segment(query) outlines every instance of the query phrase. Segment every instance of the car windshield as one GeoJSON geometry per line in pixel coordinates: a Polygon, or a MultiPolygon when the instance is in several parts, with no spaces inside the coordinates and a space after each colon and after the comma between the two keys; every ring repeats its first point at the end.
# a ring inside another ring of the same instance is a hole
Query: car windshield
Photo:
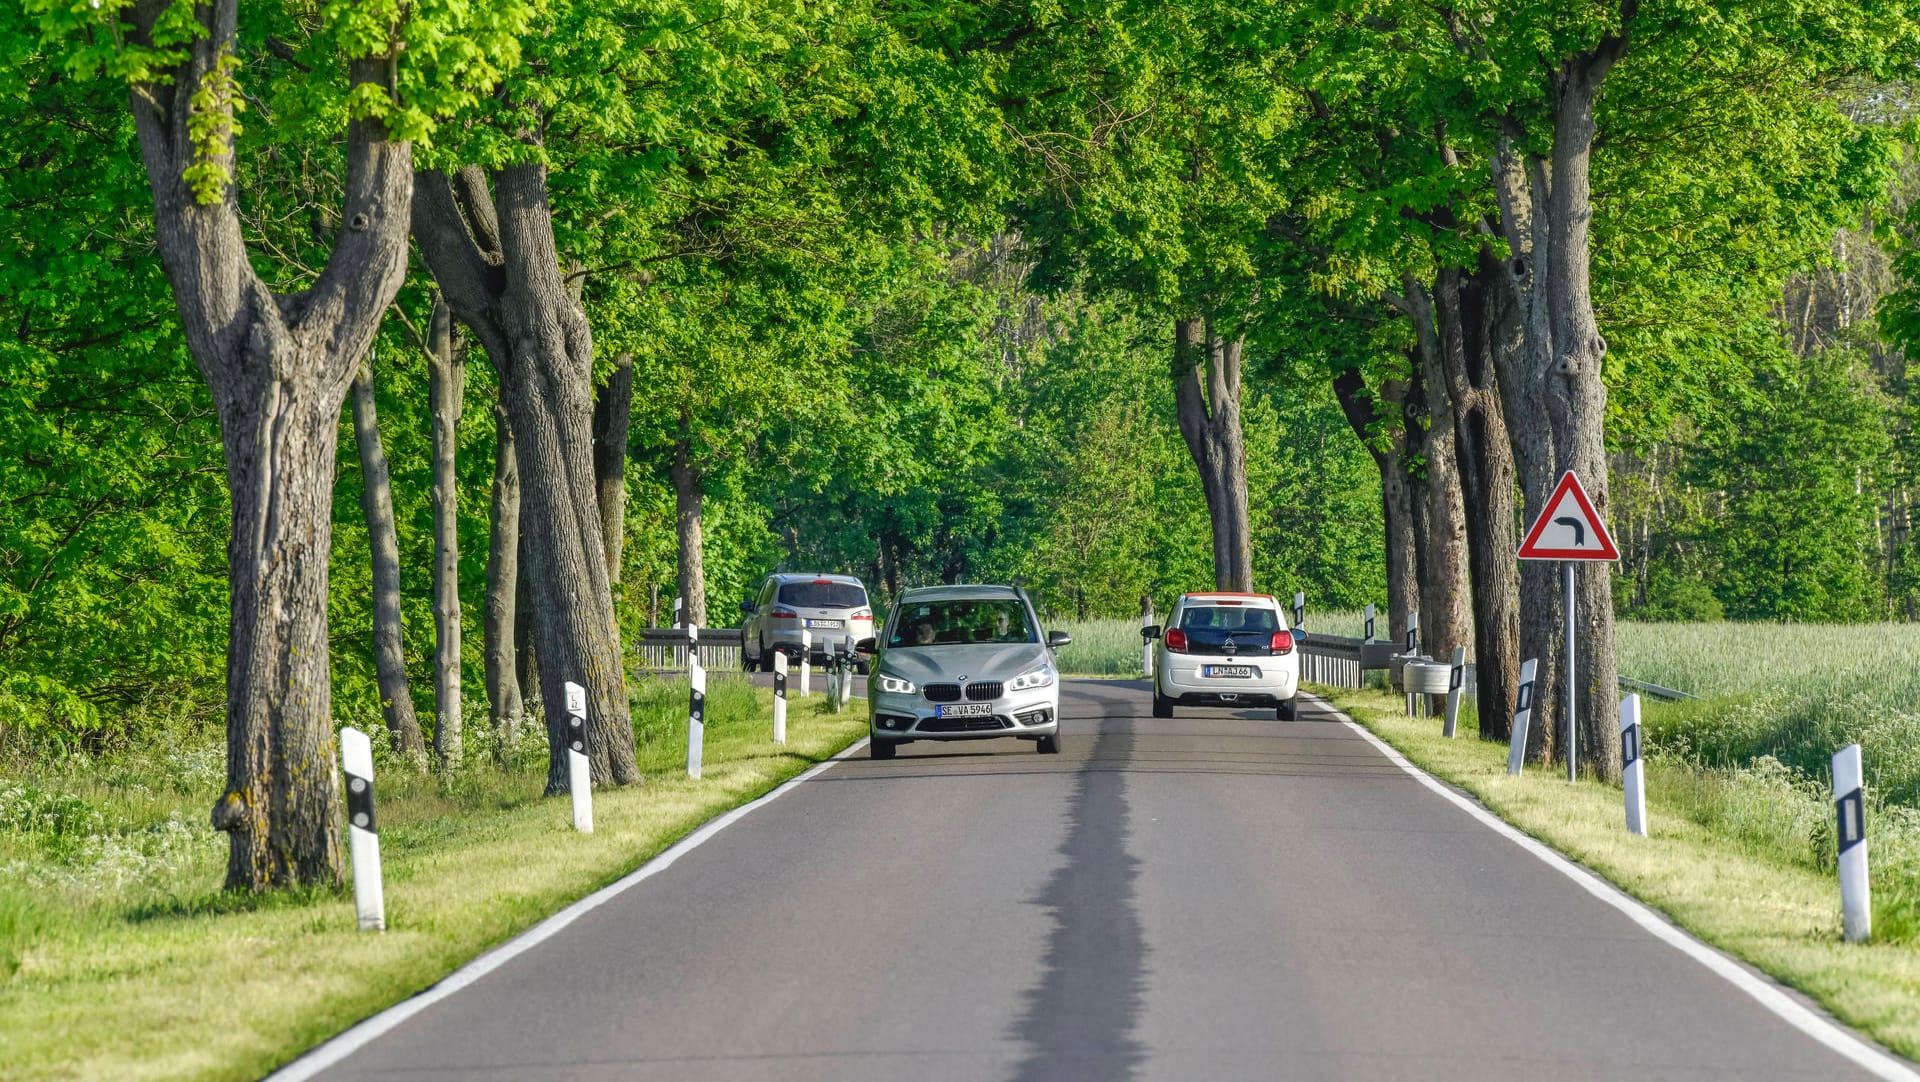
{"type": "Polygon", "coordinates": [[[1182,615],[1179,627],[1186,630],[1207,630],[1269,632],[1278,630],[1276,614],[1272,609],[1240,606],[1219,606],[1207,605],[1188,607],[1182,615]]]}
{"type": "Polygon", "coordinates": [[[927,601],[904,606],[887,643],[888,647],[905,647],[973,643],[1028,643],[1038,641],[1025,604],[1015,599],[927,601]]]}
{"type": "Polygon", "coordinates": [[[866,607],[867,597],[863,588],[857,584],[817,580],[785,583],[779,590],[778,602],[789,606],[830,609],[849,609],[866,607]]]}

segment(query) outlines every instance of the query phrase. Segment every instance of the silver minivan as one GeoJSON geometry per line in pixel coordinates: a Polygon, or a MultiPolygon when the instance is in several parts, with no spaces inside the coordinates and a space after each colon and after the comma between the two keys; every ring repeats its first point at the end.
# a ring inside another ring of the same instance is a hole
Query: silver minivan
{"type": "Polygon", "coordinates": [[[833,652],[851,653],[854,643],[874,635],[874,615],[866,589],[860,579],[845,575],[809,573],[778,573],[768,576],[753,600],[741,604],[744,620],[742,631],[743,665],[772,672],[774,652],[783,646],[797,652],[802,643],[804,631],[810,635],[811,658],[822,663],[833,652]]]}

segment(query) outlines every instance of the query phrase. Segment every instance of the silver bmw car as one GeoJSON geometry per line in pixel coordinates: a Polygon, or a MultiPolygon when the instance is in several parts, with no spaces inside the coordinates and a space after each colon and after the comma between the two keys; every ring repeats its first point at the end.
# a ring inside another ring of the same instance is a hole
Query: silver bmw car
{"type": "Polygon", "coordinates": [[[1009,737],[1035,741],[1040,753],[1059,752],[1059,679],[1053,651],[1071,641],[1064,632],[1043,634],[1035,612],[1023,592],[1004,586],[941,586],[906,590],[899,598],[879,635],[858,645],[874,657],[868,688],[872,759],[893,759],[899,745],[916,740],[958,740],[1009,737]]]}

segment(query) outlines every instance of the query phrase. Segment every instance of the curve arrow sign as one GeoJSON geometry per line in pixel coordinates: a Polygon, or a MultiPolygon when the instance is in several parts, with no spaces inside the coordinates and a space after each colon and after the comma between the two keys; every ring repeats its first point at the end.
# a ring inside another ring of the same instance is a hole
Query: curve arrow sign
{"type": "Polygon", "coordinates": [[[1618,561],[1620,554],[1575,473],[1568,470],[1562,477],[1548,500],[1543,511],[1529,528],[1517,557],[1524,560],[1573,560],[1618,561]]]}

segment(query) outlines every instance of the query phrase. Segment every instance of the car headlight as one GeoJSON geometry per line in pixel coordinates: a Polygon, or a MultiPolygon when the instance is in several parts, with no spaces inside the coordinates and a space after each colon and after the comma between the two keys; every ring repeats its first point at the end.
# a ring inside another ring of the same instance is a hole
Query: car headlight
{"type": "Polygon", "coordinates": [[[881,692],[899,694],[910,694],[916,691],[916,685],[909,680],[893,675],[882,673],[877,676],[881,692]]]}
{"type": "Polygon", "coordinates": [[[1008,682],[1007,691],[1019,691],[1049,686],[1054,683],[1055,675],[1051,667],[1043,665],[1030,669],[1008,682]]]}

